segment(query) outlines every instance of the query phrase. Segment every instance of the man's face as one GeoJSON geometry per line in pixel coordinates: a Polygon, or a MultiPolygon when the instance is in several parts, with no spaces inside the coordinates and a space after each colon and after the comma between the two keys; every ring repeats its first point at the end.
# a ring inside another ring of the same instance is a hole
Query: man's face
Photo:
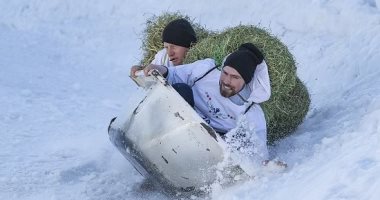
{"type": "Polygon", "coordinates": [[[164,47],[167,51],[168,57],[169,55],[169,59],[174,65],[175,66],[183,64],[185,58],[188,51],[188,48],[176,45],[169,43],[164,42],[164,47]]]}
{"type": "Polygon", "coordinates": [[[243,87],[245,83],[244,80],[238,72],[233,68],[229,66],[226,66],[222,69],[219,83],[220,87],[220,92],[223,97],[230,97],[238,93],[243,87]]]}

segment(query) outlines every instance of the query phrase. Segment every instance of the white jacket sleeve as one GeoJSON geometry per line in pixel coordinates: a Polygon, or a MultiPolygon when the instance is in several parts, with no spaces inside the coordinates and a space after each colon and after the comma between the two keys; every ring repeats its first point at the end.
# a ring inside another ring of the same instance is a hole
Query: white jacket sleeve
{"type": "Polygon", "coordinates": [[[261,109],[260,105],[256,104],[254,104],[246,114],[247,119],[250,126],[254,128],[254,135],[251,135],[250,140],[252,144],[251,148],[253,148],[254,153],[258,156],[263,160],[267,160],[269,156],[267,145],[267,133],[266,122],[263,110],[261,109]]]}
{"type": "Polygon", "coordinates": [[[205,60],[200,60],[192,63],[183,65],[179,65],[175,67],[172,67],[168,68],[168,72],[167,79],[170,84],[181,83],[185,83],[189,85],[193,85],[194,81],[203,75],[210,69],[214,67],[215,67],[215,61],[212,59],[203,59],[205,60]]]}
{"type": "Polygon", "coordinates": [[[249,85],[252,91],[253,91],[251,95],[248,100],[257,103],[261,103],[268,100],[270,98],[271,92],[270,80],[268,71],[268,67],[265,61],[262,62],[262,63],[258,65],[255,71],[254,76],[252,80],[249,85]]]}
{"type": "Polygon", "coordinates": [[[240,117],[237,123],[235,128],[226,133],[226,141],[229,148],[233,151],[237,150],[247,156],[253,161],[261,162],[268,159],[269,155],[267,145],[267,139],[266,124],[264,114],[261,108],[258,104],[254,104],[246,114],[240,117]]]}

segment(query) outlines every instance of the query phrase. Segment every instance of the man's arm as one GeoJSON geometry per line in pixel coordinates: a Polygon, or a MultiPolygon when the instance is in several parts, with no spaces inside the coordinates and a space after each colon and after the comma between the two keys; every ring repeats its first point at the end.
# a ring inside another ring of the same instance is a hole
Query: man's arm
{"type": "Polygon", "coordinates": [[[263,110],[261,109],[260,105],[256,104],[254,104],[246,114],[247,120],[249,124],[249,126],[253,128],[254,130],[253,134],[256,134],[250,136],[250,139],[253,143],[251,148],[255,148],[255,153],[263,160],[267,160],[269,156],[267,145],[267,135],[266,122],[263,110]]]}
{"type": "Polygon", "coordinates": [[[270,80],[268,71],[268,67],[264,59],[263,62],[257,66],[256,70],[255,71],[254,76],[252,80],[249,85],[251,87],[252,91],[256,91],[249,97],[249,101],[252,101],[256,103],[261,103],[268,100],[270,98],[271,92],[270,80]]]}
{"type": "Polygon", "coordinates": [[[200,77],[205,74],[208,70],[214,67],[215,67],[215,61],[212,59],[203,59],[205,60],[200,60],[189,64],[181,65],[175,66],[177,67],[168,68],[168,73],[167,80],[168,80],[170,84],[179,83],[185,83],[189,85],[192,85],[196,79],[200,77]]]}
{"type": "Polygon", "coordinates": [[[254,145],[256,150],[258,154],[263,160],[262,164],[265,166],[270,167],[273,169],[278,170],[282,170],[286,168],[287,168],[287,164],[285,162],[277,160],[269,160],[269,155],[267,145],[267,133],[265,117],[263,112],[261,108],[258,104],[255,104],[247,113],[247,118],[249,118],[249,122],[252,123],[251,126],[255,126],[255,133],[256,135],[252,138],[255,138],[256,143],[252,145],[254,145]]]}
{"type": "MultiPolygon", "coordinates": [[[[142,69],[144,73],[145,76],[149,76],[149,74],[152,70],[156,70],[162,74],[168,81],[170,84],[181,83],[185,83],[189,85],[192,85],[194,81],[205,73],[210,69],[214,67],[215,67],[215,63],[213,59],[203,59],[205,60],[200,60],[193,63],[183,65],[179,65],[175,67],[169,67],[169,68],[163,65],[160,65],[150,64],[142,69]]],[[[137,76],[133,73],[132,75],[132,70],[131,69],[131,76],[133,77],[137,76]]]]}

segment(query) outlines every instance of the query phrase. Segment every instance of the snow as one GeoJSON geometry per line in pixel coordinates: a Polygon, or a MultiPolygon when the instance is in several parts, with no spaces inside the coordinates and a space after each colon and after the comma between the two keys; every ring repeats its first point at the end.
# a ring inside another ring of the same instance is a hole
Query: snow
{"type": "Polygon", "coordinates": [[[168,199],[159,192],[141,189],[142,178],[109,141],[107,131],[109,120],[134,106],[134,97],[142,93],[129,78],[129,67],[141,59],[141,33],[145,25],[145,20],[154,14],[170,11],[178,11],[189,16],[213,31],[241,24],[253,24],[269,29],[287,45],[298,63],[298,74],[308,87],[312,98],[311,108],[304,122],[292,136],[281,141],[270,149],[271,155],[287,162],[289,166],[284,172],[275,173],[223,189],[215,188],[209,198],[214,199],[367,199],[376,200],[380,198],[380,90],[380,0],[323,0],[265,1],[253,0],[231,1],[210,1],[128,0],[91,1],[29,0],[8,1],[2,0],[0,4],[0,111],[0,199],[168,199]]]}

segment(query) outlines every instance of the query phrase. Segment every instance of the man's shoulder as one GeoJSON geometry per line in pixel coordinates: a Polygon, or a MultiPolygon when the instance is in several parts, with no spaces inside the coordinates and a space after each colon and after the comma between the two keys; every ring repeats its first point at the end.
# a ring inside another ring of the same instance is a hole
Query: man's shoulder
{"type": "Polygon", "coordinates": [[[164,48],[160,50],[156,53],[156,56],[162,56],[166,55],[166,52],[167,54],[166,48],[164,48]]]}
{"type": "Polygon", "coordinates": [[[214,60],[210,58],[205,58],[207,59],[198,60],[190,64],[193,65],[195,67],[203,69],[207,71],[208,70],[215,67],[216,66],[215,64],[215,60],[214,60]]]}
{"type": "Polygon", "coordinates": [[[207,58],[205,59],[200,60],[193,62],[196,63],[207,64],[208,65],[215,66],[215,60],[211,58],[207,58]]]}

